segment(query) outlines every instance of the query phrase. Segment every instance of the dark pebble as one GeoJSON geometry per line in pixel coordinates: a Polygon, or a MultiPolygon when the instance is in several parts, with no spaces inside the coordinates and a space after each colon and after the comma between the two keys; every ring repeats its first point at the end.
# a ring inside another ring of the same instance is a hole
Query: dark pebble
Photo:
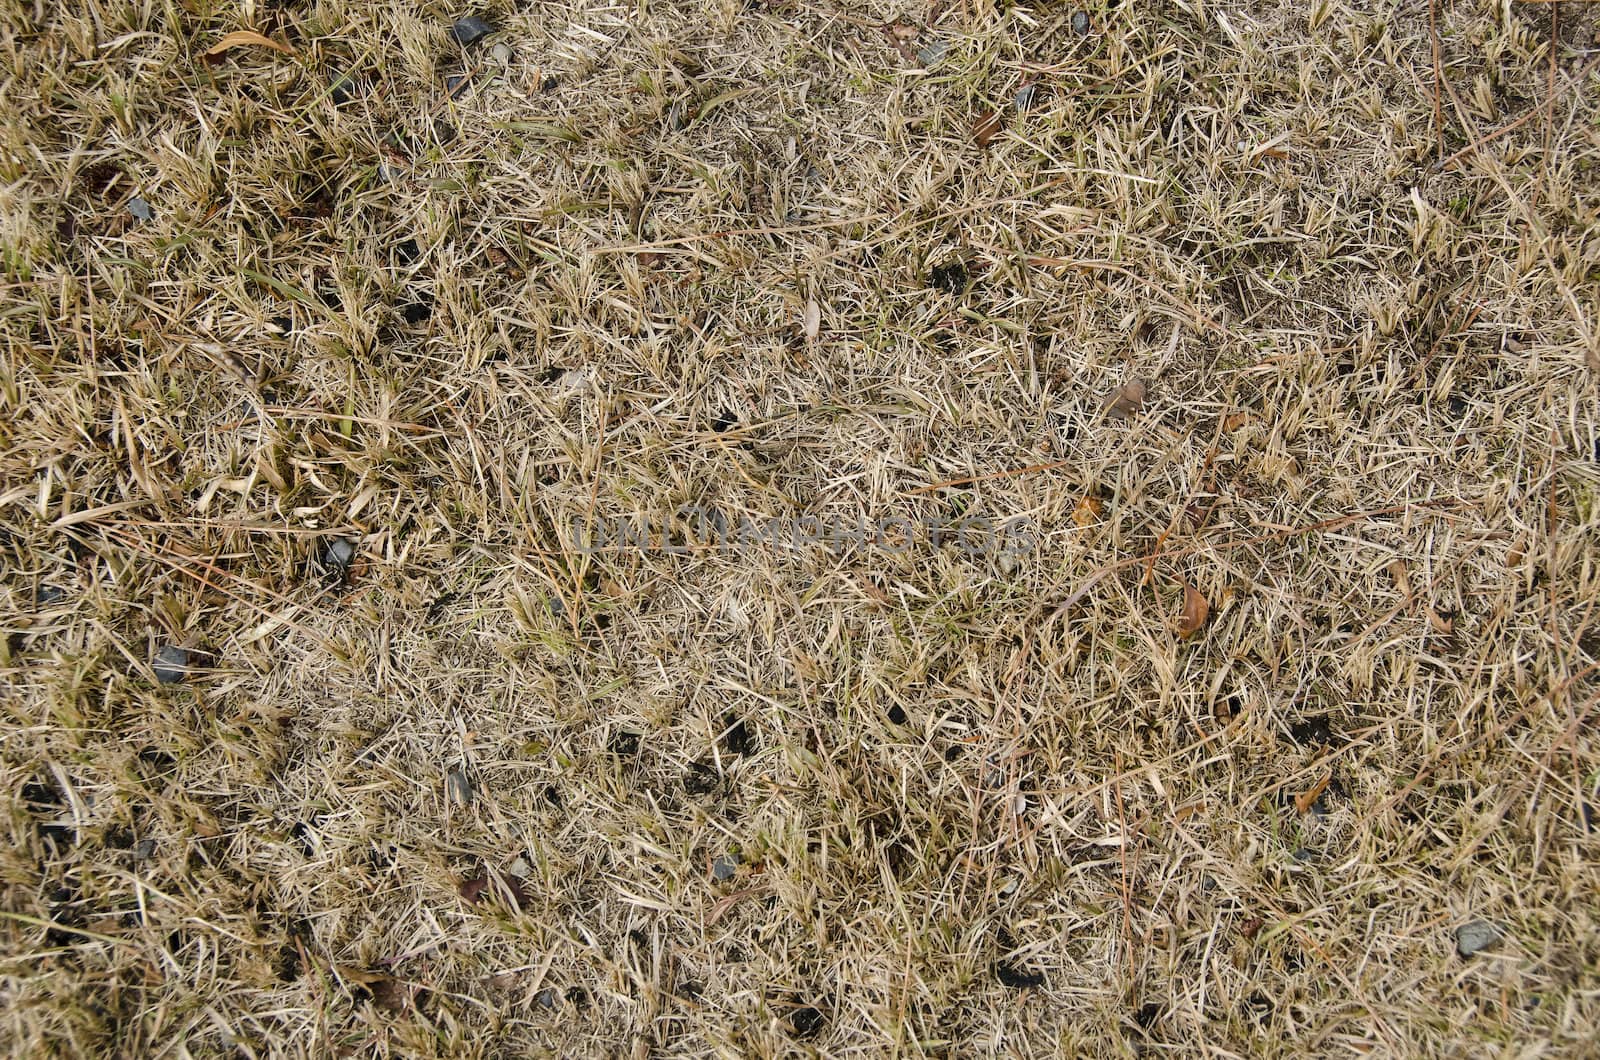
{"type": "Polygon", "coordinates": [[[471,76],[466,74],[446,76],[445,86],[451,99],[459,99],[471,85],[471,76]]]}
{"type": "Polygon", "coordinates": [[[23,803],[33,812],[47,811],[62,806],[64,801],[62,796],[53,785],[37,781],[31,781],[23,785],[20,793],[23,803]]]}
{"type": "Polygon", "coordinates": [[[1293,742],[1302,746],[1325,746],[1331,744],[1333,736],[1329,718],[1326,714],[1302,719],[1290,727],[1290,736],[1293,742]]]}
{"type": "Polygon", "coordinates": [[[177,761],[173,756],[155,747],[145,747],[139,751],[138,756],[139,763],[154,773],[163,774],[172,770],[176,767],[177,761]]]}
{"type": "Polygon", "coordinates": [[[172,644],[160,649],[154,659],[153,668],[159,683],[168,684],[180,682],[188,675],[190,661],[190,652],[184,648],[172,644]]]}
{"type": "Polygon", "coordinates": [[[150,221],[153,217],[153,210],[149,203],[141,197],[135,196],[128,202],[128,212],[138,221],[150,221]]]}
{"type": "Polygon", "coordinates": [[[805,1006],[795,1009],[790,1015],[790,1023],[796,1036],[805,1039],[810,1039],[815,1037],[822,1031],[825,1021],[823,1014],[816,1007],[805,1006]]]}
{"type": "Polygon", "coordinates": [[[1074,32],[1081,36],[1087,35],[1090,31],[1090,18],[1087,11],[1080,10],[1071,15],[1071,26],[1074,32]]]}
{"type": "Polygon", "coordinates": [[[42,607],[51,606],[65,600],[67,594],[63,589],[50,585],[43,585],[38,588],[36,595],[36,604],[42,607]]]}
{"type": "Polygon", "coordinates": [[[317,851],[317,839],[312,826],[303,821],[296,821],[290,831],[290,836],[304,855],[308,858],[315,858],[317,851]]]}
{"type": "Polygon", "coordinates": [[[338,75],[330,82],[329,97],[336,106],[348,103],[359,93],[360,87],[353,75],[347,73],[338,75]]]}
{"type": "Polygon", "coordinates": [[[395,245],[395,256],[403,264],[412,264],[419,259],[421,252],[419,244],[415,238],[409,238],[395,245]]]}
{"type": "Polygon", "coordinates": [[[892,704],[887,712],[887,718],[892,724],[899,725],[904,725],[907,719],[907,715],[903,708],[897,704],[892,704]]]}
{"type": "Polygon", "coordinates": [[[930,275],[930,286],[953,295],[963,294],[969,282],[968,273],[964,263],[957,259],[942,263],[934,267],[930,275]]]}
{"type": "Polygon", "coordinates": [[[740,756],[752,754],[756,748],[754,737],[745,721],[728,714],[724,719],[725,730],[723,736],[724,747],[729,753],[740,756]]]}
{"type": "Polygon", "coordinates": [[[1259,991],[1254,991],[1242,1001],[1240,1007],[1243,1014],[1254,1022],[1260,1023],[1270,1019],[1274,1011],[1275,1007],[1271,999],[1259,991]]]}
{"type": "Polygon", "coordinates": [[[683,782],[685,789],[688,794],[697,796],[709,794],[716,790],[718,783],[718,775],[709,765],[697,762],[692,764],[683,777],[683,782]]]}
{"type": "Polygon", "coordinates": [[[1017,112],[1025,112],[1031,109],[1036,102],[1039,92],[1037,83],[1031,83],[1021,87],[1014,96],[1014,104],[1017,112]]]}
{"type": "Polygon", "coordinates": [[[496,27],[482,18],[474,15],[470,15],[462,18],[455,22],[451,29],[451,36],[455,41],[463,46],[468,46],[473,44],[496,31],[496,27]]]}
{"type": "Polygon", "coordinates": [[[1024,971],[1009,963],[1002,961],[995,965],[996,976],[1003,985],[1016,989],[1023,989],[1039,987],[1046,981],[1042,974],[1024,971]]]}

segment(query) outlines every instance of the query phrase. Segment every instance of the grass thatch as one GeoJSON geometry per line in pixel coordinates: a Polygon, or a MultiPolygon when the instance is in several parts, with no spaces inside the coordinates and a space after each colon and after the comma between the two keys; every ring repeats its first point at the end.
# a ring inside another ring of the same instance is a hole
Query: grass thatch
{"type": "Polygon", "coordinates": [[[1402,5],[1122,4],[841,8],[807,3],[505,4],[483,13],[500,31],[463,49],[438,2],[5,2],[0,42],[0,347],[0,798],[0,1040],[14,1056],[1290,1055],[1580,1055],[1600,1034],[1600,424],[1600,4],[1475,0],[1402,5]],[[1038,547],[1021,557],[940,545],[578,551],[573,521],[662,516],[688,504],[747,519],[1030,520],[1038,547]]]}

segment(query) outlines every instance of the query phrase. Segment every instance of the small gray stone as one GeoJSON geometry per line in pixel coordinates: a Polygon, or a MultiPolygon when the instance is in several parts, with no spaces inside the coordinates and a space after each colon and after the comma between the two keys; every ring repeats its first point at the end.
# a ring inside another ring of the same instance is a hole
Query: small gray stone
{"type": "Polygon", "coordinates": [[[446,789],[448,797],[453,804],[464,807],[472,802],[474,793],[472,783],[464,767],[457,765],[448,768],[446,772],[446,789]]]}
{"type": "Polygon", "coordinates": [[[143,839],[138,842],[134,849],[134,853],[137,858],[143,860],[147,860],[155,855],[156,843],[154,839],[143,839]]]}
{"type": "Polygon", "coordinates": [[[128,202],[128,210],[131,216],[140,221],[150,221],[154,216],[152,207],[146,200],[136,195],[128,202]]]}
{"type": "Polygon", "coordinates": [[[1034,82],[1022,86],[1014,96],[1014,106],[1018,112],[1025,112],[1032,108],[1038,97],[1038,84],[1034,82]]]}
{"type": "Polygon", "coordinates": [[[491,55],[494,61],[503,65],[509,63],[511,56],[511,48],[506,44],[501,42],[494,45],[491,51],[491,55]]]}
{"type": "Polygon", "coordinates": [[[158,650],[153,663],[153,669],[159,683],[168,684],[180,682],[188,675],[190,663],[190,652],[186,649],[172,644],[158,650]]]}
{"type": "Polygon", "coordinates": [[[329,543],[322,556],[323,567],[329,573],[341,578],[347,576],[356,552],[355,544],[347,539],[337,538],[329,543]]]}
{"type": "Polygon", "coordinates": [[[1470,957],[1492,945],[1502,937],[1499,929],[1492,923],[1482,920],[1475,920],[1457,927],[1455,934],[1458,954],[1464,958],[1470,957]]]}
{"type": "Polygon", "coordinates": [[[947,55],[949,47],[948,41],[942,38],[934,38],[920,49],[918,55],[919,64],[924,68],[930,69],[938,65],[947,55]]]}
{"type": "Polygon", "coordinates": [[[1071,26],[1074,32],[1081,36],[1088,35],[1091,27],[1090,22],[1090,17],[1087,11],[1080,10],[1073,13],[1071,17],[1071,26]]]}
{"type": "Polygon", "coordinates": [[[329,97],[336,106],[346,104],[359,95],[363,94],[365,86],[358,81],[353,73],[347,72],[331,77],[328,93],[329,97]]]}
{"type": "Polygon", "coordinates": [[[719,881],[725,881],[731,879],[736,875],[738,868],[738,860],[732,857],[725,856],[715,859],[712,869],[713,878],[719,881]]]}
{"type": "Polygon", "coordinates": [[[480,17],[474,15],[470,15],[460,19],[453,24],[451,31],[451,36],[455,41],[463,46],[468,46],[495,32],[496,28],[493,24],[480,17]]]}

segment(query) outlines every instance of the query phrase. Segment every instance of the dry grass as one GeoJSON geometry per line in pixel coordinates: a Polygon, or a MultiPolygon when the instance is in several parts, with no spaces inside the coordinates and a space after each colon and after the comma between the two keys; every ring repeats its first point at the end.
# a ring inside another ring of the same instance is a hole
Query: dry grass
{"type": "Polygon", "coordinates": [[[1088,36],[1058,7],[841,8],[807,3],[502,4],[499,34],[463,52],[439,3],[7,3],[4,16],[0,481],[4,849],[0,857],[0,1038],[14,1055],[1349,1055],[1578,1055],[1599,1035],[1600,705],[1600,129],[1597,4],[1438,3],[1438,68],[1426,5],[1123,4],[1092,9],[1088,36]],[[1020,563],[942,548],[577,553],[563,527],[590,514],[661,513],[690,502],[754,516],[1030,517],[1041,541],[1020,563]],[[245,46],[207,67],[199,53],[237,28],[261,28],[297,54],[245,46]],[[198,672],[158,684],[156,653],[185,646],[198,672]],[[1502,939],[1463,959],[1455,930],[1486,919],[1502,939]],[[1192,636],[1178,634],[1187,582],[1209,611],[1192,636]],[[318,569],[336,540],[356,546],[346,579],[318,569]],[[1103,400],[1134,378],[1149,390],[1124,410],[1103,400]]]}

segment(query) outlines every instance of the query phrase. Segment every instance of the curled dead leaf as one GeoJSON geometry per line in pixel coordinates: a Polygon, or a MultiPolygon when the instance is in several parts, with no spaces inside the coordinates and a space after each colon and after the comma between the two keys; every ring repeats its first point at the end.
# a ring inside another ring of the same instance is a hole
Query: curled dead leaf
{"type": "Polygon", "coordinates": [[[1205,623],[1209,613],[1209,604],[1205,596],[1185,580],[1183,584],[1183,609],[1178,621],[1178,631],[1181,636],[1187,637],[1198,631],[1205,623]]]}
{"type": "Polygon", "coordinates": [[[1413,599],[1413,592],[1406,565],[1403,560],[1397,558],[1389,563],[1387,568],[1403,598],[1405,603],[1408,607],[1413,599]]]}
{"type": "Polygon", "coordinates": [[[296,54],[293,48],[253,31],[243,30],[228,33],[201,54],[201,58],[209,64],[217,64],[229,51],[243,47],[263,47],[291,56],[296,54]]]}
{"type": "Polygon", "coordinates": [[[1098,497],[1091,496],[1084,496],[1073,509],[1072,517],[1075,524],[1082,529],[1095,523],[1099,518],[1103,510],[1103,504],[1098,497]]]}
{"type": "Polygon", "coordinates": [[[1297,812],[1302,815],[1309,813],[1313,806],[1329,786],[1332,778],[1331,773],[1324,775],[1313,787],[1297,795],[1295,799],[1295,804],[1297,812]]]}
{"type": "Polygon", "coordinates": [[[1147,386],[1142,380],[1133,379],[1101,399],[1101,404],[1110,419],[1127,420],[1133,418],[1141,408],[1147,393],[1147,386]]]}
{"type": "Polygon", "coordinates": [[[1225,433],[1233,433],[1252,423],[1252,417],[1246,412],[1233,412],[1224,417],[1222,426],[1225,433]]]}
{"type": "Polygon", "coordinates": [[[973,140],[979,148],[986,148],[996,135],[1003,129],[1005,118],[1003,112],[995,109],[990,109],[981,114],[974,123],[972,129],[973,140]]]}

